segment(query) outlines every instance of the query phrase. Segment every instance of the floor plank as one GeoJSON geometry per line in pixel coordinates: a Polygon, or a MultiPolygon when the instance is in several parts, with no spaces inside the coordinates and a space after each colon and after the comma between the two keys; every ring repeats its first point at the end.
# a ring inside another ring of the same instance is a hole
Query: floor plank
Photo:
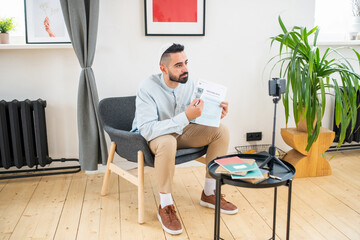
{"type": "Polygon", "coordinates": [[[108,194],[105,196],[101,197],[101,211],[100,222],[99,239],[110,240],[120,239],[120,219],[119,184],[119,177],[115,174],[111,174],[109,182],[110,186],[108,194]]]}
{"type": "Polygon", "coordinates": [[[72,175],[57,175],[55,176],[44,176],[39,183],[27,206],[10,238],[14,240],[23,239],[53,239],[58,223],[71,180],[72,175]]]}
{"type": "MultiPolygon", "coordinates": [[[[205,235],[207,239],[213,239],[214,229],[213,231],[215,218],[214,215],[214,209],[205,208],[200,205],[200,200],[203,189],[203,181],[200,182],[197,176],[198,172],[194,169],[188,174],[180,175],[181,179],[187,190],[191,198],[192,202],[196,209],[196,212],[199,216],[205,229],[205,235]]],[[[225,239],[234,239],[231,233],[222,220],[220,222],[222,229],[221,236],[225,239]]]]}
{"type": "Polygon", "coordinates": [[[296,193],[299,198],[308,205],[312,207],[312,209],[320,214],[330,223],[335,227],[347,237],[351,239],[360,239],[360,218],[358,213],[354,211],[336,198],[316,185],[311,183],[311,179],[299,179],[296,181],[294,181],[294,188],[296,188],[296,193]],[[324,209],[324,205],[329,206],[324,209]]]}
{"type": "Polygon", "coordinates": [[[81,214],[79,226],[78,230],[77,239],[82,240],[92,240],[99,239],[100,214],[101,210],[101,197],[100,193],[102,184],[103,176],[101,175],[91,174],[88,175],[85,193],[83,202],[83,206],[81,210],[81,214]]]}
{"type": "Polygon", "coordinates": [[[359,214],[360,214],[360,189],[358,189],[351,183],[341,181],[337,178],[333,176],[325,176],[327,177],[310,178],[311,183],[312,182],[336,198],[343,203],[348,206],[359,214]]]}
{"type": "MultiPolygon", "coordinates": [[[[296,188],[293,188],[292,200],[291,221],[291,227],[290,236],[297,236],[301,238],[311,239],[312,237],[306,238],[305,232],[309,232],[308,227],[312,231],[317,231],[314,236],[319,236],[319,239],[331,239],[335,240],[340,239],[347,239],[346,236],[336,229],[332,224],[327,221],[309,205],[302,201],[297,195],[296,188]],[[301,219],[301,221],[306,221],[306,223],[301,223],[301,230],[293,226],[293,220],[299,221],[296,219],[301,219]],[[318,235],[321,234],[321,236],[318,235]]],[[[280,187],[282,188],[278,188],[278,196],[286,205],[287,197],[288,197],[286,188],[280,187]]]]}
{"type": "Polygon", "coordinates": [[[0,239],[6,240],[10,238],[16,226],[31,198],[34,192],[38,185],[41,178],[37,177],[38,178],[16,179],[12,180],[8,183],[4,185],[0,195],[0,232],[0,239]]]}
{"type": "MultiPolygon", "coordinates": [[[[220,236],[227,239],[224,234],[224,230],[231,232],[233,238],[238,239],[263,239],[271,234],[271,229],[263,220],[260,216],[243,196],[240,192],[236,187],[227,185],[222,185],[222,194],[225,194],[226,200],[231,202],[239,208],[239,212],[235,215],[231,215],[221,214],[221,218],[224,223],[224,226],[220,225],[220,236]],[[241,231],[239,231],[239,226],[241,226],[241,231]]],[[[201,167],[196,168],[198,175],[199,180],[203,183],[205,180],[205,168],[201,167]]],[[[215,210],[212,210],[213,215],[215,210]]]]}
{"type": "MultiPolygon", "coordinates": [[[[190,168],[176,168],[177,173],[174,180],[174,188],[177,189],[173,191],[173,197],[179,212],[180,217],[182,218],[184,231],[186,229],[187,234],[190,239],[213,239],[213,230],[212,230],[214,222],[212,217],[210,219],[204,220],[210,215],[211,211],[213,216],[214,210],[204,208],[199,205],[200,196],[201,196],[202,187],[195,176],[190,168]]],[[[229,233],[226,239],[234,239],[229,233]]]]}
{"type": "Polygon", "coordinates": [[[72,180],[66,198],[65,202],[60,219],[59,224],[56,231],[55,240],[62,240],[64,239],[69,240],[74,240],[76,239],[83,202],[85,191],[87,179],[87,175],[81,173],[72,175],[72,180]]]}
{"type": "MultiPolygon", "coordinates": [[[[152,189],[156,203],[156,211],[155,216],[156,216],[160,202],[159,191],[157,185],[156,172],[154,171],[150,173],[150,179],[152,187],[152,189]]],[[[185,239],[189,239],[185,228],[183,226],[183,233],[179,235],[171,235],[163,231],[163,233],[165,237],[165,239],[169,240],[178,239],[182,240],[185,239]]],[[[182,224],[182,226],[184,225],[182,221],[181,215],[179,213],[179,209],[177,208],[177,204],[175,200],[174,201],[175,210],[178,212],[178,216],[182,224]]],[[[158,228],[159,226],[162,230],[162,227],[159,221],[157,220],[158,224],[158,228]]]]}
{"type": "MultiPolygon", "coordinates": [[[[178,236],[169,235],[163,231],[157,217],[157,209],[159,205],[159,195],[154,171],[145,174],[145,224],[137,224],[137,187],[114,174],[110,178],[109,194],[104,197],[100,196],[103,178],[103,174],[88,175],[83,172],[71,174],[0,181],[0,239],[32,239],[37,240],[50,239],[63,240],[74,239],[87,240],[91,239],[150,240],[184,240],[213,239],[214,217],[214,210],[201,207],[199,201],[205,178],[205,166],[199,167],[176,168],[173,188],[174,203],[185,232],[178,236]]],[[[327,239],[332,240],[345,239],[356,240],[360,239],[360,173],[360,151],[338,152],[330,162],[333,172],[331,176],[311,178],[294,179],[293,185],[290,239],[327,239]]],[[[221,190],[225,197],[239,207],[239,213],[232,215],[221,214],[220,233],[224,239],[265,239],[272,235],[273,189],[247,189],[224,185],[221,190]]],[[[276,227],[277,239],[285,239],[287,204],[287,188],[283,186],[278,188],[277,222],[276,227]]]]}
{"type": "Polygon", "coordinates": [[[0,180],[0,193],[4,187],[5,187],[9,180],[7,180],[3,179],[5,180],[0,180]]]}
{"type": "Polygon", "coordinates": [[[150,176],[149,175],[145,175],[145,219],[145,223],[140,225],[137,221],[138,220],[137,193],[137,188],[136,186],[121,178],[120,179],[120,201],[121,223],[121,239],[137,240],[148,239],[146,240],[157,239],[165,239],[165,237],[160,224],[156,217],[157,207],[154,196],[153,192],[152,192],[150,176]]]}
{"type": "MultiPolygon", "coordinates": [[[[332,175],[330,175],[339,179],[339,181],[345,182],[351,184],[360,191],[360,174],[358,174],[360,171],[360,167],[359,160],[358,156],[354,155],[354,153],[358,155],[360,155],[360,151],[349,151],[347,152],[340,152],[336,153],[335,157],[330,161],[330,164],[332,168],[332,175]]],[[[329,152],[328,154],[325,156],[328,156],[329,152]]]]}

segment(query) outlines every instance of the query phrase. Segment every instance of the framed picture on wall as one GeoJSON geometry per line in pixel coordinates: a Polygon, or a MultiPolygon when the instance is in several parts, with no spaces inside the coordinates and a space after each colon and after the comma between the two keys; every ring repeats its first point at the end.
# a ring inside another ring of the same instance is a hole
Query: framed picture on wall
{"type": "Polygon", "coordinates": [[[61,7],[59,0],[24,0],[25,12],[26,43],[35,44],[44,43],[42,44],[67,43],[71,43],[70,38],[67,31],[61,7]]]}
{"type": "Polygon", "coordinates": [[[183,0],[179,1],[171,0],[145,0],[145,36],[203,36],[205,35],[205,0],[183,0]]]}

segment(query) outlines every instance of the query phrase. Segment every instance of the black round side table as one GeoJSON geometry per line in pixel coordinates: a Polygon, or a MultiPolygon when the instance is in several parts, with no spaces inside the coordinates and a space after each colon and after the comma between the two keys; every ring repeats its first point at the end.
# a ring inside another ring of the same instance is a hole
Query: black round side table
{"type": "Polygon", "coordinates": [[[269,171],[270,175],[278,177],[277,179],[273,178],[269,178],[261,182],[255,184],[238,179],[232,179],[230,175],[224,174],[219,174],[215,173],[215,172],[219,165],[213,161],[218,159],[232,157],[236,156],[242,158],[255,159],[258,166],[267,159],[268,155],[256,154],[235,154],[231,155],[228,155],[214,159],[208,165],[209,173],[216,181],[215,221],[214,238],[216,240],[223,239],[220,236],[220,207],[221,187],[223,184],[227,184],[240,187],[251,188],[274,188],[274,196],[273,219],[273,236],[268,240],[275,240],[276,232],[275,234],[276,226],[276,216],[277,194],[277,186],[288,186],[288,201],[287,216],[286,239],[289,240],[290,220],[291,204],[292,184],[292,180],[295,174],[295,168],[290,164],[284,161],[281,161],[291,170],[290,172],[278,163],[274,162],[273,169],[269,171]]]}

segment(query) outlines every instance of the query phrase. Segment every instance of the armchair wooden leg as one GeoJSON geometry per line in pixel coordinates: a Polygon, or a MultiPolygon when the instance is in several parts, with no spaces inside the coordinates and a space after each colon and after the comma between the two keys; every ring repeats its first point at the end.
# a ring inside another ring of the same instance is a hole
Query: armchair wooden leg
{"type": "Polygon", "coordinates": [[[144,155],[142,151],[138,151],[138,175],[137,177],[113,164],[114,155],[116,148],[116,144],[112,141],[110,148],[107,164],[106,172],[105,173],[102,187],[101,192],[102,197],[107,194],[108,185],[111,171],[112,171],[132,183],[138,187],[138,221],[140,224],[144,223],[144,166],[144,155]]]}
{"type": "Polygon", "coordinates": [[[140,224],[144,223],[144,155],[142,151],[138,151],[138,221],[140,224]]]}
{"type": "Polygon", "coordinates": [[[113,161],[114,157],[115,150],[116,148],[116,144],[113,142],[112,142],[110,147],[110,151],[108,156],[106,172],[105,173],[102,187],[101,194],[103,196],[107,194],[108,185],[110,176],[110,166],[113,161]]]}

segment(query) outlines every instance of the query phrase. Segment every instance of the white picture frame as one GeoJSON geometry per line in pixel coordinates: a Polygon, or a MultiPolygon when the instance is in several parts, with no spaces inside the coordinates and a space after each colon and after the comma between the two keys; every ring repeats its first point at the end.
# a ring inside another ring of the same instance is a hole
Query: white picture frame
{"type": "Polygon", "coordinates": [[[24,0],[25,19],[26,37],[26,44],[59,44],[72,43],[68,34],[59,0],[24,0]]]}

